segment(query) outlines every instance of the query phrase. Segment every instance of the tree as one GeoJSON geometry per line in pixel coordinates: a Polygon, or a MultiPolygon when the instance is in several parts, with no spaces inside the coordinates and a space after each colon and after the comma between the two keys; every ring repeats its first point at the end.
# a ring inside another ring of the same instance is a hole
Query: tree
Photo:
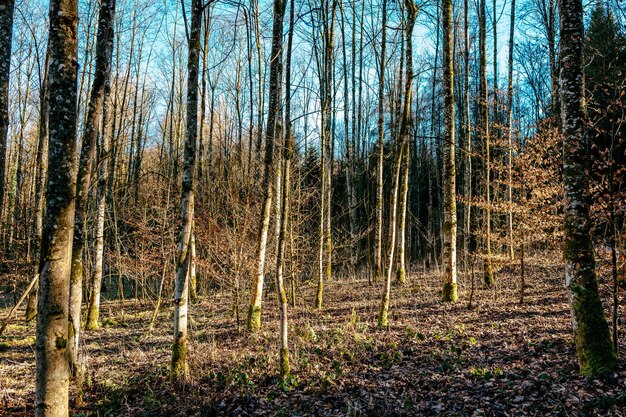
{"type": "Polygon", "coordinates": [[[250,306],[248,312],[247,325],[248,331],[254,332],[260,329],[261,306],[265,269],[265,263],[269,225],[271,213],[271,206],[273,195],[272,184],[271,180],[274,161],[274,153],[276,138],[276,126],[280,103],[281,91],[283,41],[283,25],[285,10],[285,0],[274,0],[274,17],[270,66],[269,102],[266,131],[265,165],[263,179],[264,198],[261,215],[257,245],[257,269],[253,282],[250,306]]]}
{"type": "Polygon", "coordinates": [[[400,177],[400,172],[403,158],[408,157],[409,149],[409,138],[411,123],[411,107],[413,76],[412,43],[412,35],[418,11],[418,7],[413,0],[404,0],[404,4],[406,11],[405,36],[406,48],[406,71],[404,91],[404,103],[402,112],[399,136],[399,142],[396,147],[397,153],[393,174],[393,180],[390,204],[390,211],[388,257],[386,273],[386,278],[378,318],[378,326],[382,328],[388,327],[388,314],[391,286],[391,279],[393,267],[396,233],[397,202],[398,196],[400,177]]]}
{"type": "Polygon", "coordinates": [[[194,181],[196,173],[196,146],[198,138],[198,74],[203,5],[202,0],[192,0],[191,7],[191,22],[188,39],[188,58],[187,69],[188,73],[187,92],[187,133],[184,149],[184,160],[181,203],[181,217],[176,268],[176,275],[174,295],[174,341],[172,346],[171,375],[172,379],[185,380],[188,376],[187,353],[187,323],[188,319],[189,279],[191,271],[192,255],[191,246],[193,234],[194,212],[194,181]]]}
{"type": "MultiPolygon", "coordinates": [[[[321,149],[321,188],[319,237],[318,256],[318,282],[315,303],[315,308],[322,309],[324,281],[330,281],[332,274],[332,250],[331,219],[332,195],[333,127],[332,112],[334,80],[334,32],[337,4],[337,0],[324,0],[320,8],[320,21],[322,45],[321,52],[315,54],[317,60],[320,91],[321,123],[320,145],[321,149]],[[324,250],[326,250],[326,265],[324,265],[324,250]]],[[[318,52],[317,44],[314,39],[314,49],[318,52]]]]}
{"type": "Polygon", "coordinates": [[[514,258],[513,219],[512,175],[513,157],[513,145],[512,141],[513,127],[513,75],[514,53],[515,41],[514,43],[515,25],[515,15],[516,1],[512,0],[511,4],[510,29],[509,41],[508,62],[507,107],[507,116],[506,127],[508,147],[508,181],[507,185],[508,213],[508,241],[509,257],[512,261],[514,258]]]}
{"type": "Polygon", "coordinates": [[[618,355],[618,298],[620,274],[618,265],[623,257],[623,250],[619,242],[623,231],[625,208],[624,184],[626,180],[626,172],[624,168],[626,160],[624,137],[626,133],[623,103],[626,80],[622,75],[626,69],[626,36],[616,21],[612,8],[602,2],[596,2],[589,24],[585,45],[585,60],[589,62],[585,67],[585,75],[587,98],[586,103],[590,121],[589,137],[591,144],[592,169],[590,178],[592,194],[592,234],[601,244],[606,245],[608,236],[611,257],[610,261],[613,287],[612,329],[614,350],[618,355]]]}
{"type": "MultiPolygon", "coordinates": [[[[471,218],[472,198],[472,126],[470,106],[470,47],[469,24],[469,0],[464,0],[464,11],[463,15],[464,21],[464,48],[463,52],[464,60],[464,72],[463,76],[464,82],[464,103],[463,110],[464,114],[465,144],[465,156],[466,160],[465,173],[465,191],[464,236],[463,247],[465,258],[470,250],[470,243],[472,236],[471,218]]],[[[467,258],[465,259],[465,268],[467,265],[467,258]]]]}
{"type": "Polygon", "coordinates": [[[387,4],[387,0],[382,0],[381,43],[379,60],[378,119],[378,150],[377,161],[376,216],[375,257],[375,268],[374,281],[378,281],[382,276],[383,272],[382,259],[383,203],[383,172],[384,150],[384,139],[385,127],[384,114],[385,102],[384,98],[385,78],[386,48],[387,4]]]}
{"type": "Polygon", "coordinates": [[[7,140],[9,120],[8,108],[9,104],[9,99],[8,95],[10,71],[11,51],[14,8],[14,0],[7,0],[0,3],[0,236],[2,236],[2,216],[4,203],[5,185],[5,173],[7,161],[7,140]]]}
{"type": "Polygon", "coordinates": [[[86,218],[88,197],[91,180],[92,167],[104,108],[104,103],[107,99],[106,94],[106,86],[110,77],[111,61],[113,46],[115,6],[115,0],[102,0],[100,4],[98,32],[96,44],[96,51],[95,74],[93,80],[88,107],[88,112],[78,167],[77,182],[76,208],[72,254],[72,271],[70,287],[69,326],[69,357],[73,375],[80,381],[80,358],[79,345],[81,324],[80,320],[82,300],[83,262],[85,248],[87,228],[86,218]]]}
{"type": "Polygon", "coordinates": [[[46,211],[39,268],[40,279],[38,305],[36,354],[37,364],[36,416],[68,416],[69,365],[67,360],[69,288],[71,268],[71,253],[74,223],[75,197],[75,179],[74,156],[76,144],[77,92],[78,1],[74,0],[52,0],[50,5],[49,60],[49,119],[52,123],[49,133],[49,156],[54,163],[49,165],[46,199],[46,211]]]}
{"type": "Polygon", "coordinates": [[[592,242],[590,234],[589,207],[589,144],[585,126],[586,118],[583,70],[584,66],[583,49],[584,32],[582,0],[559,0],[560,12],[560,98],[563,139],[564,183],[564,249],[566,287],[569,293],[573,327],[581,375],[593,377],[611,372],[615,366],[616,360],[601,300],[598,291],[592,242]]]}
{"type": "Polygon", "coordinates": [[[444,147],[443,151],[444,157],[444,224],[443,230],[444,248],[443,252],[444,274],[444,286],[442,295],[443,301],[457,302],[456,240],[457,230],[456,195],[455,142],[455,118],[454,85],[453,42],[452,22],[453,18],[453,0],[443,0],[442,4],[443,14],[443,71],[444,105],[444,147]]]}
{"type": "Polygon", "coordinates": [[[292,130],[291,113],[291,68],[294,22],[294,0],[290,0],[290,8],[289,27],[286,64],[285,113],[285,148],[283,154],[283,174],[284,178],[283,185],[280,224],[278,243],[276,280],[276,287],[280,312],[280,345],[279,349],[280,367],[280,374],[284,377],[290,373],[288,338],[287,297],[284,284],[285,251],[291,204],[290,198],[291,190],[291,163],[295,149],[295,142],[292,130]]]}
{"type": "Polygon", "coordinates": [[[479,43],[480,79],[479,94],[480,132],[485,148],[485,194],[486,198],[485,205],[486,253],[484,277],[484,282],[487,287],[493,286],[494,282],[494,276],[491,246],[491,157],[489,123],[488,88],[486,70],[486,19],[485,0],[479,0],[479,43]]]}

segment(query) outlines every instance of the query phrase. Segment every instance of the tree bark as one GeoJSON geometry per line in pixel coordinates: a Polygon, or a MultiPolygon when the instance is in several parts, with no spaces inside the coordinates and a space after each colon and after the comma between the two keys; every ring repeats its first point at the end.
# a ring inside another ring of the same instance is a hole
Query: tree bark
{"type": "Polygon", "coordinates": [[[407,140],[402,167],[402,175],[400,193],[400,217],[398,227],[398,266],[396,274],[397,281],[401,284],[406,284],[406,225],[407,205],[409,184],[410,164],[410,147],[407,140]]]}
{"type": "Polygon", "coordinates": [[[9,101],[8,93],[9,87],[12,35],[14,8],[14,0],[8,0],[0,4],[0,238],[3,231],[2,216],[4,205],[5,183],[7,156],[7,147],[6,147],[8,131],[9,119],[8,109],[9,101]]]}
{"type": "MultiPolygon", "coordinates": [[[[49,112],[47,87],[48,81],[48,60],[49,56],[46,52],[43,73],[39,75],[43,77],[40,86],[40,112],[38,140],[36,164],[37,170],[35,182],[35,203],[33,229],[35,237],[34,248],[35,258],[34,262],[36,271],[38,267],[43,229],[44,203],[48,164],[48,110],[49,112]]],[[[37,306],[37,291],[32,291],[29,293],[25,315],[25,320],[28,322],[35,318],[37,306]]]]}
{"type": "Polygon", "coordinates": [[[508,182],[507,187],[508,209],[508,239],[509,259],[514,260],[515,254],[513,232],[513,214],[512,187],[513,145],[512,141],[513,121],[513,75],[514,53],[515,13],[516,1],[512,0],[511,5],[510,29],[509,42],[508,71],[508,80],[507,95],[508,99],[507,120],[508,163],[508,182]]]}
{"type": "Polygon", "coordinates": [[[288,334],[288,319],[287,315],[288,303],[283,277],[285,250],[288,229],[290,208],[291,203],[290,199],[291,187],[291,161],[295,146],[295,142],[292,131],[291,124],[291,56],[293,40],[294,18],[294,0],[290,1],[290,18],[287,49],[286,72],[286,85],[285,138],[285,148],[283,153],[284,163],[283,171],[282,212],[280,219],[280,228],[278,240],[277,266],[276,279],[276,287],[279,304],[280,314],[280,344],[279,351],[281,376],[285,377],[290,372],[289,357],[288,334]]]}
{"type": "Polygon", "coordinates": [[[466,164],[465,171],[465,211],[464,250],[465,268],[467,271],[468,255],[472,238],[472,229],[471,225],[472,215],[472,135],[472,128],[470,104],[470,67],[469,63],[470,57],[469,16],[469,0],[464,0],[464,85],[465,141],[466,164]]]}
{"type": "Polygon", "coordinates": [[[406,44],[406,70],[404,94],[404,104],[399,135],[400,142],[397,147],[398,155],[394,166],[392,191],[390,203],[390,210],[388,260],[386,274],[386,280],[381,302],[378,318],[378,326],[381,328],[388,328],[388,315],[390,296],[396,234],[397,200],[402,162],[406,152],[408,158],[409,144],[409,139],[411,120],[411,107],[413,74],[412,45],[412,35],[418,10],[417,6],[413,0],[404,0],[406,11],[406,24],[405,28],[406,44]]]}
{"type": "Polygon", "coordinates": [[[384,118],[384,105],[385,71],[386,49],[386,35],[387,13],[387,0],[382,0],[381,46],[379,67],[378,112],[378,139],[377,172],[376,225],[375,248],[375,267],[374,282],[382,278],[382,233],[383,211],[383,174],[384,152],[384,133],[385,129],[384,118]]]}
{"type": "Polygon", "coordinates": [[[490,171],[491,171],[490,160],[489,114],[488,97],[488,89],[486,71],[486,19],[485,0],[479,0],[479,40],[480,82],[479,91],[480,131],[485,148],[485,226],[486,250],[484,272],[484,282],[487,287],[493,286],[494,282],[494,274],[492,261],[491,242],[491,194],[490,190],[491,186],[490,171]]]}
{"type": "Polygon", "coordinates": [[[280,89],[282,73],[283,35],[283,25],[285,10],[285,0],[274,0],[274,17],[270,66],[269,102],[266,133],[265,166],[263,178],[264,200],[262,208],[257,247],[257,269],[253,281],[251,298],[247,321],[247,329],[251,332],[259,331],[261,323],[261,310],[263,287],[264,282],[267,241],[271,212],[273,194],[272,175],[276,137],[276,124],[281,93],[280,89]]]}
{"type": "Polygon", "coordinates": [[[46,212],[39,269],[40,276],[38,310],[36,354],[37,362],[36,415],[59,417],[68,415],[69,368],[67,359],[69,290],[76,187],[74,155],[76,145],[78,13],[77,0],[52,0],[50,6],[50,27],[48,48],[50,56],[49,81],[50,118],[55,124],[49,133],[49,145],[50,159],[56,162],[49,167],[46,200],[46,212]]]}
{"type": "Polygon", "coordinates": [[[181,218],[178,247],[177,262],[174,296],[174,333],[172,349],[171,370],[171,379],[176,380],[186,380],[188,376],[187,351],[187,336],[189,281],[192,259],[191,242],[192,244],[194,216],[194,181],[196,173],[196,148],[198,136],[198,75],[202,14],[202,0],[193,0],[191,4],[191,22],[188,40],[188,58],[187,69],[188,73],[187,92],[187,122],[182,185],[181,218]]]}
{"type": "Polygon", "coordinates": [[[83,294],[82,284],[83,278],[83,262],[86,240],[87,229],[86,216],[93,161],[95,156],[97,143],[105,99],[106,86],[110,77],[111,61],[113,46],[115,7],[115,0],[102,0],[100,4],[98,31],[96,45],[96,53],[95,72],[89,100],[87,117],[78,167],[75,217],[72,256],[72,269],[70,285],[69,324],[69,342],[68,346],[70,366],[74,377],[80,382],[81,376],[81,368],[79,346],[81,324],[80,319],[83,294]]]}
{"type": "Polygon", "coordinates": [[[589,144],[585,125],[586,115],[584,91],[584,66],[583,49],[584,33],[582,0],[559,0],[560,12],[560,89],[561,120],[563,132],[564,186],[564,252],[566,285],[569,294],[574,332],[581,375],[592,377],[612,372],[616,364],[616,357],[611,342],[609,329],[598,292],[592,242],[590,232],[589,201],[589,144]]]}
{"type": "Polygon", "coordinates": [[[442,300],[448,302],[454,302],[458,300],[457,288],[456,247],[457,222],[456,203],[456,179],[455,156],[455,113],[454,90],[453,41],[453,0],[443,0],[442,4],[443,14],[443,77],[444,99],[444,148],[443,152],[444,162],[444,247],[443,255],[444,275],[444,285],[442,293],[442,300]]]}

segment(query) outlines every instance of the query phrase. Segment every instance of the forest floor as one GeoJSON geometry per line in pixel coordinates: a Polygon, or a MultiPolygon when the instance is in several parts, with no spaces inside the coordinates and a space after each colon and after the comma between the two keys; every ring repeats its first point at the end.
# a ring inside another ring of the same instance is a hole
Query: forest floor
{"type": "MultiPolygon", "coordinates": [[[[76,388],[71,389],[72,412],[76,415],[125,416],[248,416],[487,416],[554,415],[559,416],[626,415],[626,365],[620,360],[618,370],[609,378],[594,381],[579,377],[561,264],[546,257],[529,262],[525,303],[519,303],[519,268],[500,272],[495,289],[485,289],[477,283],[472,308],[468,309],[469,278],[461,274],[460,301],[452,305],[439,302],[439,275],[413,272],[405,286],[393,286],[389,329],[381,330],[375,326],[382,284],[369,285],[366,279],[337,279],[327,283],[323,311],[312,310],[314,283],[299,288],[296,308],[290,308],[290,340],[292,376],[281,382],[277,376],[278,317],[275,293],[268,289],[261,333],[250,335],[243,331],[245,314],[241,314],[239,328],[233,314],[232,291],[218,291],[190,307],[189,349],[190,382],[183,385],[169,382],[172,312],[168,305],[161,308],[154,330],[147,333],[154,306],[133,301],[105,301],[102,309],[103,329],[85,333],[84,345],[88,366],[83,406],[76,406],[76,388]]],[[[34,324],[13,323],[0,338],[0,415],[32,415],[35,383],[34,324]]],[[[626,343],[621,343],[621,351],[626,353],[626,343]]],[[[9,309],[0,310],[3,317],[9,309]]]]}

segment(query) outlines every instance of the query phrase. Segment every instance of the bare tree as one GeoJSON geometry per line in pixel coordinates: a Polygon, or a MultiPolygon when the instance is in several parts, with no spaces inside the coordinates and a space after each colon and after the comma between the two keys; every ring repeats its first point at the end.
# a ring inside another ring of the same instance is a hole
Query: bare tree
{"type": "Polygon", "coordinates": [[[513,198],[512,183],[513,175],[512,171],[513,161],[513,145],[512,141],[513,127],[513,78],[514,50],[515,44],[514,40],[515,28],[515,21],[516,1],[512,0],[511,6],[509,45],[508,68],[507,105],[507,130],[508,156],[507,160],[508,164],[508,181],[507,185],[508,213],[508,241],[509,257],[512,261],[514,257],[513,218],[513,198]]]}
{"type": "Polygon", "coordinates": [[[277,139],[276,130],[277,117],[279,112],[281,89],[283,42],[283,25],[285,10],[285,0],[274,0],[274,17],[270,66],[269,103],[266,130],[265,168],[263,178],[263,186],[265,195],[262,209],[257,246],[257,268],[253,283],[251,299],[248,314],[247,325],[248,331],[254,332],[260,329],[261,308],[264,279],[267,242],[273,194],[271,178],[273,168],[275,143],[277,139]]]}
{"type": "Polygon", "coordinates": [[[202,0],[191,0],[191,23],[188,35],[188,58],[187,69],[188,73],[187,90],[187,135],[184,147],[184,159],[182,188],[181,217],[176,268],[176,275],[174,295],[174,339],[172,347],[171,374],[172,379],[184,380],[188,378],[187,349],[187,336],[189,281],[192,259],[191,246],[193,234],[194,212],[194,180],[196,173],[196,148],[198,137],[198,86],[199,62],[203,4],[202,0]]]}
{"type": "Polygon", "coordinates": [[[485,192],[486,198],[485,205],[486,253],[484,276],[484,282],[487,287],[491,287],[494,283],[494,276],[491,246],[491,158],[489,124],[488,88],[486,70],[486,15],[485,4],[486,0],[479,0],[479,46],[480,78],[479,95],[480,131],[485,148],[485,192]]]}
{"type": "Polygon", "coordinates": [[[377,174],[376,221],[375,252],[375,269],[374,280],[377,281],[382,278],[382,233],[383,211],[383,172],[384,150],[384,134],[385,130],[384,115],[384,99],[385,77],[386,51],[386,46],[387,42],[386,37],[387,15],[387,0],[382,0],[381,43],[379,61],[379,87],[378,92],[379,96],[378,111],[378,139],[377,174]]]}
{"type": "Polygon", "coordinates": [[[98,33],[96,44],[96,54],[95,73],[90,95],[84,135],[78,167],[77,182],[76,207],[72,255],[72,271],[70,287],[69,324],[69,358],[73,376],[80,382],[81,372],[79,345],[81,324],[80,319],[83,294],[82,284],[83,278],[83,261],[85,248],[87,227],[86,220],[88,195],[91,182],[92,165],[94,160],[104,105],[106,88],[110,74],[113,45],[113,31],[115,11],[115,0],[102,0],[100,4],[98,33]]]}
{"type": "Polygon", "coordinates": [[[392,275],[396,235],[396,225],[398,192],[400,179],[400,173],[403,157],[408,157],[409,147],[409,140],[411,120],[411,110],[413,75],[412,42],[412,36],[418,11],[418,7],[413,0],[404,0],[406,15],[405,33],[406,39],[406,71],[404,93],[404,104],[401,119],[401,123],[399,135],[399,142],[397,146],[397,157],[394,168],[393,175],[393,181],[390,205],[390,210],[388,258],[386,273],[386,279],[381,302],[378,318],[378,326],[382,328],[388,327],[388,315],[391,287],[391,279],[392,275]]]}
{"type": "Polygon", "coordinates": [[[457,228],[456,195],[455,141],[455,110],[454,95],[453,32],[452,24],[453,18],[453,0],[443,0],[442,4],[443,14],[443,77],[444,99],[444,147],[443,151],[444,163],[444,222],[443,231],[444,247],[443,254],[444,274],[443,301],[455,302],[458,298],[457,292],[456,243],[457,228]]]}

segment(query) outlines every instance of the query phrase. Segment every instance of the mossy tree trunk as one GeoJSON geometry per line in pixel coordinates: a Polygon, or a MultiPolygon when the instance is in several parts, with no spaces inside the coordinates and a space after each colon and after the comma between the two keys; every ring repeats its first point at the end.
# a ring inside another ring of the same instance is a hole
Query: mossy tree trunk
{"type": "Polygon", "coordinates": [[[611,372],[616,364],[616,357],[613,349],[608,325],[598,291],[592,242],[590,232],[589,201],[589,144],[585,125],[586,115],[584,91],[584,72],[583,43],[584,39],[583,8],[581,0],[559,0],[560,12],[560,100],[563,135],[564,183],[564,250],[566,285],[570,298],[573,327],[577,350],[580,372],[584,376],[593,377],[611,372]]]}
{"type": "Polygon", "coordinates": [[[193,233],[194,215],[194,181],[196,173],[196,148],[198,136],[198,74],[203,5],[201,0],[193,0],[191,4],[191,22],[188,40],[188,58],[187,69],[188,73],[187,94],[187,120],[186,139],[184,147],[184,160],[182,186],[181,219],[177,259],[177,267],[174,298],[174,339],[172,347],[171,376],[172,380],[184,380],[188,378],[187,350],[188,290],[192,259],[192,253],[191,246],[193,233]]]}
{"type": "Polygon", "coordinates": [[[443,152],[444,164],[444,223],[443,227],[444,237],[443,259],[444,273],[444,285],[442,293],[442,300],[448,302],[454,302],[458,300],[457,289],[456,237],[457,231],[455,150],[455,113],[454,90],[453,41],[453,30],[452,26],[453,16],[453,0],[443,0],[442,6],[443,28],[443,77],[444,99],[444,148],[443,152]]]}
{"type": "Polygon", "coordinates": [[[49,77],[50,120],[54,120],[54,128],[49,131],[49,145],[50,159],[55,162],[49,167],[46,197],[46,211],[39,268],[40,279],[38,305],[36,355],[37,373],[35,411],[37,416],[50,416],[59,417],[68,415],[69,366],[67,358],[69,289],[71,268],[72,239],[74,226],[75,194],[76,189],[74,156],[76,145],[77,91],[78,0],[52,0],[50,6],[49,52],[50,56],[49,77]]]}
{"type": "Polygon", "coordinates": [[[96,51],[95,72],[88,105],[88,111],[78,167],[75,218],[72,254],[72,270],[70,286],[69,325],[69,358],[73,376],[77,379],[80,387],[81,369],[79,345],[81,325],[80,320],[83,291],[82,287],[84,266],[83,261],[85,249],[87,229],[86,215],[93,161],[95,156],[97,143],[105,100],[106,87],[110,74],[113,45],[115,9],[115,0],[102,0],[100,4],[98,31],[96,45],[96,51]]]}

